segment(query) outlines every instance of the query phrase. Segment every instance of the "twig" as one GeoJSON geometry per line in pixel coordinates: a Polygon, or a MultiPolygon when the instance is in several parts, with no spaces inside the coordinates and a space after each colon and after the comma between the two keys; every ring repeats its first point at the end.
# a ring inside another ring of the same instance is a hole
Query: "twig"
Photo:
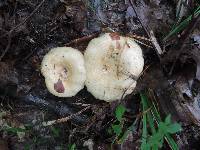
{"type": "Polygon", "coordinates": [[[147,44],[145,44],[145,43],[140,41],[136,39],[133,40],[140,44],[150,48],[154,48],[153,47],[147,44]]]}
{"type": "Polygon", "coordinates": [[[88,106],[78,112],[69,116],[55,120],[45,122],[41,123],[44,125],[42,126],[47,126],[54,125],[54,124],[66,122],[76,116],[79,115],[88,109],[92,107],[90,106],[88,106]]]}
{"type": "Polygon", "coordinates": [[[4,34],[0,37],[1,38],[9,34],[10,34],[18,28],[25,23],[35,14],[45,1],[46,0],[42,0],[39,4],[32,12],[29,16],[24,19],[24,21],[23,21],[14,27],[8,32],[4,34]]]}
{"type": "Polygon", "coordinates": [[[132,37],[130,38],[135,38],[139,40],[141,40],[139,39],[147,41],[151,42],[151,40],[145,37],[136,35],[134,34],[129,34],[126,36],[132,37]]]}
{"type": "Polygon", "coordinates": [[[158,43],[156,38],[152,30],[150,30],[150,34],[151,42],[153,43],[154,47],[157,51],[158,54],[161,55],[163,54],[163,52],[159,44],[158,43]]]}
{"type": "Polygon", "coordinates": [[[135,41],[147,47],[152,48],[154,48],[150,45],[146,44],[144,42],[138,41],[141,40],[147,41],[152,43],[154,42],[150,39],[146,38],[142,36],[140,36],[133,34],[127,34],[128,37],[134,38],[135,41]]]}
{"type": "Polygon", "coordinates": [[[72,103],[73,105],[77,105],[86,106],[90,106],[92,104],[88,104],[78,103],[72,103]]]}
{"type": "Polygon", "coordinates": [[[86,36],[73,40],[70,42],[66,44],[65,45],[65,46],[69,46],[73,44],[76,44],[81,43],[85,41],[87,41],[93,39],[93,38],[98,36],[100,34],[98,33],[93,33],[93,34],[86,36]]]}
{"type": "Polygon", "coordinates": [[[134,5],[132,0],[129,0],[130,3],[132,8],[133,8],[134,11],[142,27],[145,31],[148,36],[151,40],[152,44],[154,47],[159,58],[160,60],[160,51],[162,51],[161,48],[159,50],[157,49],[159,44],[158,44],[157,39],[155,43],[155,35],[154,37],[152,36],[148,30],[148,26],[145,26],[143,22],[139,16],[136,10],[136,7],[134,5]],[[152,37],[153,37],[153,41],[152,42],[152,37]]]}

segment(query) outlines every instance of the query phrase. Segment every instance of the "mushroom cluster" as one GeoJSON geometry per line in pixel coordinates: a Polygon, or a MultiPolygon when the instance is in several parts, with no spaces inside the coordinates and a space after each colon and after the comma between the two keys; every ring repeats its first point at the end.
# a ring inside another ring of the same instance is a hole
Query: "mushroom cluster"
{"type": "Polygon", "coordinates": [[[132,93],[136,86],[137,80],[143,69],[144,61],[141,48],[133,39],[126,37],[120,36],[115,33],[107,33],[103,35],[90,41],[90,42],[83,56],[78,50],[68,47],[61,47],[53,49],[45,56],[42,62],[42,66],[41,71],[45,79],[46,85],[49,91],[53,94],[60,97],[69,97],[73,96],[77,93],[86,85],[87,89],[95,98],[109,102],[120,99],[128,94],[132,93]]]}

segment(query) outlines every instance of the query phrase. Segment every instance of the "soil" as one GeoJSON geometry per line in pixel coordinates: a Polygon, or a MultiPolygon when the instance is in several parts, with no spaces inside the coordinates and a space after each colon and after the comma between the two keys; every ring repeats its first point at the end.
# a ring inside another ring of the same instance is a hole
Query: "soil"
{"type": "MultiPolygon", "coordinates": [[[[171,28],[176,21],[176,13],[177,1],[169,0],[137,0],[133,1],[129,0],[1,0],[0,5],[0,117],[0,149],[26,149],[39,150],[48,149],[52,150],[69,149],[70,145],[75,144],[77,149],[97,149],[102,150],[110,149],[110,145],[115,137],[107,132],[109,128],[115,120],[114,112],[117,105],[122,104],[127,107],[125,127],[127,127],[138,119],[135,131],[130,133],[123,144],[115,144],[112,149],[139,149],[141,142],[142,122],[136,116],[141,113],[139,92],[150,89],[155,97],[157,102],[160,113],[164,116],[171,113],[173,121],[179,122],[182,126],[183,130],[175,135],[174,138],[178,144],[180,149],[198,149],[200,138],[200,60],[200,22],[198,18],[193,20],[183,31],[164,42],[163,38],[170,32],[171,28]],[[58,98],[49,93],[45,85],[44,78],[41,74],[40,69],[40,65],[43,57],[51,48],[61,46],[70,46],[79,49],[83,54],[88,43],[92,38],[96,37],[105,32],[116,32],[124,36],[135,35],[150,38],[150,31],[153,31],[158,43],[163,51],[163,55],[158,54],[157,47],[150,42],[141,39],[137,39],[142,48],[145,61],[145,67],[144,72],[138,80],[137,87],[133,94],[129,95],[122,100],[108,103],[95,99],[85,88],[79,92],[76,96],[69,98],[58,98]],[[70,119],[47,126],[43,124],[49,121],[56,120],[70,115],[70,119]],[[12,127],[13,130],[4,130],[5,127],[12,127]],[[79,114],[75,114],[82,110],[87,107],[85,111],[79,114]],[[27,129],[23,132],[19,132],[19,129],[27,129]]],[[[181,17],[183,20],[197,5],[197,1],[191,1],[187,6],[186,10],[181,17]]],[[[165,149],[169,149],[166,143],[165,149]]]]}

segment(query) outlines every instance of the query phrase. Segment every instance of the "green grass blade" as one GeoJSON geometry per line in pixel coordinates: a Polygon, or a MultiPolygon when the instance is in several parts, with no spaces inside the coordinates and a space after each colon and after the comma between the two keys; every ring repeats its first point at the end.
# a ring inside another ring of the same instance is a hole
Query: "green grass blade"
{"type": "Polygon", "coordinates": [[[190,22],[193,18],[193,17],[197,17],[200,13],[200,6],[193,12],[195,13],[189,16],[178,25],[172,29],[168,35],[162,40],[165,41],[170,37],[178,33],[184,29],[190,22]]]}
{"type": "Polygon", "coordinates": [[[172,150],[178,150],[179,149],[177,144],[172,137],[168,134],[166,134],[165,137],[165,139],[169,145],[172,150]]]}
{"type": "MultiPolygon", "coordinates": [[[[147,120],[149,123],[152,134],[154,134],[156,131],[153,118],[150,111],[148,111],[147,114],[147,120]]],[[[144,106],[146,111],[147,110],[149,109],[151,105],[149,105],[149,101],[146,95],[145,94],[141,94],[141,100],[142,98],[145,104],[144,106]]]]}
{"type": "Polygon", "coordinates": [[[158,122],[161,122],[162,121],[159,113],[154,102],[150,102],[152,107],[152,109],[151,110],[155,120],[158,122]]]}
{"type": "MultiPolygon", "coordinates": [[[[152,116],[151,111],[148,111],[147,114],[147,120],[149,124],[151,131],[152,134],[155,134],[156,132],[154,121],[153,117],[152,116]]],[[[149,106],[149,101],[146,95],[144,94],[139,95],[141,96],[141,100],[142,98],[145,103],[145,110],[148,110],[151,106],[150,104],[149,106]]],[[[153,145],[152,150],[157,150],[158,148],[158,146],[157,145],[153,145]]]]}

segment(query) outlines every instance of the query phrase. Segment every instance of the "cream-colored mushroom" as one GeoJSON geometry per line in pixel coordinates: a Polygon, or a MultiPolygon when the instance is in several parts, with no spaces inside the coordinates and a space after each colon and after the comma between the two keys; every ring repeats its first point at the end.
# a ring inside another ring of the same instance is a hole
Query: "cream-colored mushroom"
{"type": "Polygon", "coordinates": [[[53,49],[48,53],[47,53],[43,59],[41,66],[41,71],[43,75],[45,78],[45,82],[48,89],[53,95],[60,97],[70,97],[76,95],[80,90],[84,88],[84,84],[86,77],[86,73],[84,63],[84,58],[82,54],[82,53],[75,49],[68,47],[59,47],[53,49]]]}
{"type": "Polygon", "coordinates": [[[137,79],[143,70],[144,62],[142,51],[140,47],[133,39],[126,37],[122,37],[115,33],[107,33],[92,40],[89,44],[85,52],[84,56],[87,75],[85,84],[86,84],[87,89],[92,95],[98,99],[108,101],[108,102],[121,99],[124,96],[133,92],[133,91],[136,86],[137,79]]]}

